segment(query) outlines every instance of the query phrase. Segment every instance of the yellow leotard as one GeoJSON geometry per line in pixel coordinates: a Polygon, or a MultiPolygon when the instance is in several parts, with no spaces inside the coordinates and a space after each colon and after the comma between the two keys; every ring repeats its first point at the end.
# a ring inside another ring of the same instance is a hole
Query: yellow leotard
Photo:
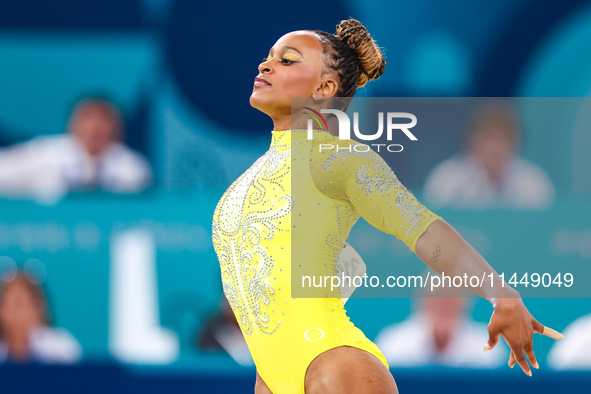
{"type": "Polygon", "coordinates": [[[357,141],[337,139],[327,132],[315,131],[313,140],[308,140],[306,130],[273,131],[270,149],[229,187],[217,205],[213,219],[213,243],[220,262],[223,290],[236,316],[260,375],[274,394],[303,394],[306,370],[315,357],[330,349],[341,346],[351,346],[370,352],[388,366],[382,352],[348,319],[341,298],[313,297],[292,297],[292,282],[299,274],[300,264],[292,264],[292,245],[298,243],[297,258],[312,262],[317,274],[331,273],[354,223],[361,216],[378,229],[395,235],[414,251],[416,242],[429,225],[440,217],[424,207],[398,180],[392,171],[377,153],[359,148],[357,141]],[[320,153],[320,144],[339,145],[339,151],[323,149],[320,153]]]}

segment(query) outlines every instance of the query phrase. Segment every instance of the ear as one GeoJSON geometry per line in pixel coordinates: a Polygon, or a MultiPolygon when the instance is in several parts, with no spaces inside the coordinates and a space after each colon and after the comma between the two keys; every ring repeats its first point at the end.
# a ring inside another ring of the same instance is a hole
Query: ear
{"type": "Polygon", "coordinates": [[[329,98],[335,96],[339,88],[338,83],[335,79],[331,77],[327,77],[326,79],[322,80],[320,84],[314,92],[314,96],[318,95],[318,98],[329,98]]]}

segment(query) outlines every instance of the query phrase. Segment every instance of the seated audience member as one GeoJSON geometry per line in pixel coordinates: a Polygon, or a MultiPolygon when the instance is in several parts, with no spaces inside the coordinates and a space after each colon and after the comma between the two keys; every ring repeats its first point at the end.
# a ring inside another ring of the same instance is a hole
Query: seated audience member
{"type": "Polygon", "coordinates": [[[591,370],[591,333],[591,313],[579,318],[573,322],[563,331],[564,335],[564,339],[555,343],[548,354],[548,365],[552,368],[558,370],[591,370]]]}
{"type": "Polygon", "coordinates": [[[253,366],[254,362],[235,316],[229,304],[224,300],[221,310],[206,320],[196,340],[196,345],[200,350],[207,351],[225,351],[239,364],[245,366],[253,366]]]}
{"type": "Polygon", "coordinates": [[[69,192],[75,190],[84,190],[98,188],[116,193],[131,193],[138,192],[150,185],[152,176],[150,166],[144,157],[125,146],[121,141],[124,126],[121,114],[109,101],[97,98],[88,98],[79,102],[71,114],[66,135],[40,136],[30,141],[0,150],[0,196],[16,199],[33,199],[44,204],[54,204],[69,192]]]}
{"type": "Polygon", "coordinates": [[[43,289],[30,281],[23,275],[17,275],[12,281],[3,284],[0,288],[0,363],[4,362],[23,363],[31,362],[46,363],[74,363],[78,361],[82,354],[81,346],[71,334],[64,329],[55,328],[48,325],[49,315],[47,310],[46,299],[43,289]]]}
{"type": "Polygon", "coordinates": [[[436,166],[431,172],[426,181],[424,191],[426,204],[432,208],[447,207],[466,209],[504,208],[522,210],[542,210],[547,208],[554,202],[555,190],[548,176],[536,165],[526,160],[518,155],[520,143],[520,125],[515,111],[508,102],[495,100],[486,102],[476,107],[468,118],[464,150],[436,166]]]}
{"type": "Polygon", "coordinates": [[[376,339],[376,343],[386,358],[391,367],[414,367],[438,365],[443,366],[467,368],[495,368],[502,365],[508,361],[509,355],[506,346],[500,343],[493,349],[485,353],[483,348],[489,338],[487,324],[472,321],[467,314],[466,308],[468,299],[462,297],[461,289],[437,289],[426,298],[418,299],[419,308],[404,321],[385,328],[380,332],[376,339]],[[457,298],[440,298],[453,296],[457,298]]]}

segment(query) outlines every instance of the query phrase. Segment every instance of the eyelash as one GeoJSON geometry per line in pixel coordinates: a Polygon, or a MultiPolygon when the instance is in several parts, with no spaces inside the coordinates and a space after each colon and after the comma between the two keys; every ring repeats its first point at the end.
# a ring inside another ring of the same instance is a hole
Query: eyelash
{"type": "MultiPolygon", "coordinates": [[[[298,63],[300,62],[288,59],[285,56],[279,60],[279,63],[281,63],[284,65],[290,65],[294,63],[298,63]],[[287,62],[289,63],[286,63],[287,62]]],[[[271,57],[267,57],[262,59],[262,62],[266,62],[271,59],[269,58],[271,57]]]]}

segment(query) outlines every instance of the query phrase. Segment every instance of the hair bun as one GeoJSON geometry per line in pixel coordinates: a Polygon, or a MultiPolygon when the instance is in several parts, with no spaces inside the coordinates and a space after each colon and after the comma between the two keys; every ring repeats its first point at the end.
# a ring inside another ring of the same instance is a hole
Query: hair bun
{"type": "Polygon", "coordinates": [[[384,72],[386,62],[383,53],[372,38],[363,24],[357,20],[351,19],[341,21],[337,26],[337,37],[354,50],[360,65],[360,73],[357,85],[357,89],[363,86],[369,81],[379,78],[384,72]]]}

